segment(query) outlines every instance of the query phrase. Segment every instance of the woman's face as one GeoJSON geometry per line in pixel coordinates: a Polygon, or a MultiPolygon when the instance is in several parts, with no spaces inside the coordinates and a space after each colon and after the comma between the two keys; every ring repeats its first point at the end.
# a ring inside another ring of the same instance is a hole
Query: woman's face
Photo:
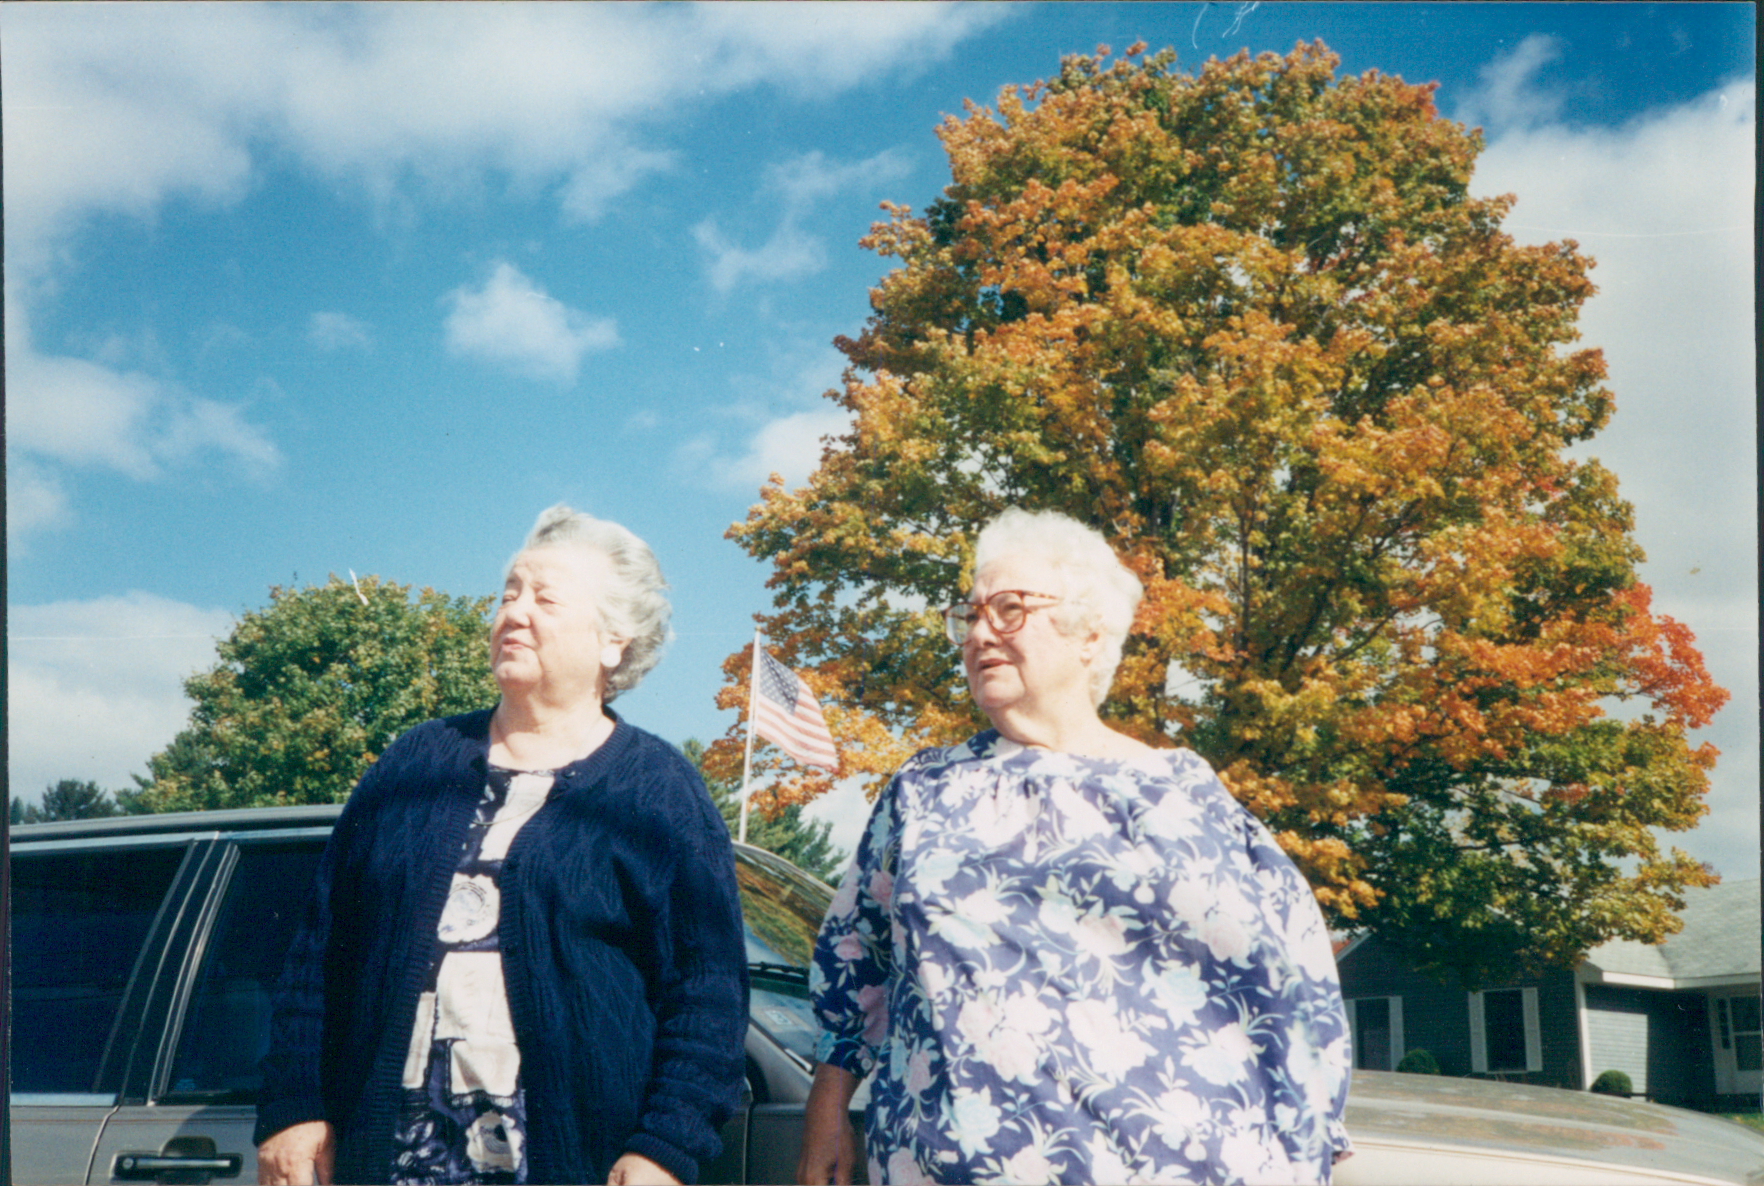
{"type": "MultiPolygon", "coordinates": [[[[974,700],[996,723],[999,712],[1062,704],[1077,696],[1089,703],[1088,651],[1093,648],[1083,634],[1068,636],[1058,631],[1052,614],[1057,607],[1041,598],[1026,598],[1029,610],[1020,629],[1001,636],[984,613],[976,622],[962,649],[965,671],[974,700]]],[[[1042,560],[1009,556],[990,563],[978,573],[970,601],[978,603],[1003,590],[1019,590],[1064,597],[1066,584],[1059,572],[1042,560]]]]}
{"type": "Polygon", "coordinates": [[[567,704],[602,698],[605,670],[618,665],[625,643],[602,634],[598,598],[609,582],[610,564],[603,555],[574,547],[540,547],[521,553],[510,568],[501,602],[491,624],[490,657],[493,674],[505,696],[542,695],[548,700],[567,704]]]}

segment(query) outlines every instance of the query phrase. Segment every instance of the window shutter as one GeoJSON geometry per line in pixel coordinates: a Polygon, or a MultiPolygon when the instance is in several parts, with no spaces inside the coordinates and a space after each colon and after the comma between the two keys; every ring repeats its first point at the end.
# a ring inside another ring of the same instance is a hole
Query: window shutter
{"type": "Polygon", "coordinates": [[[1359,1067],[1358,1055],[1359,1040],[1357,1016],[1357,1008],[1358,998],[1345,1000],[1344,1005],[1348,1026],[1349,1052],[1349,1067],[1359,1067]]]}
{"type": "Polygon", "coordinates": [[[1399,996],[1393,996],[1389,998],[1390,1006],[1390,1028],[1391,1070],[1395,1070],[1397,1065],[1406,1053],[1404,1041],[1402,1009],[1403,999],[1399,996]]]}
{"type": "Polygon", "coordinates": [[[1525,1049],[1526,1071],[1533,1072],[1542,1070],[1541,1045],[1541,1032],[1539,1020],[1537,989],[1532,987],[1522,989],[1522,1003],[1525,1049]]]}
{"type": "Polygon", "coordinates": [[[1488,1068],[1482,992],[1470,992],[1468,998],[1471,1056],[1471,1068],[1474,1073],[1487,1073],[1488,1068]]]}

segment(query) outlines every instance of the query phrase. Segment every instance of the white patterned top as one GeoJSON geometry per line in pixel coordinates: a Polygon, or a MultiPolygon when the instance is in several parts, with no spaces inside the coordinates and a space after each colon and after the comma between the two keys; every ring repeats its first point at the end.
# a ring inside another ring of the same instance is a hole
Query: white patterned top
{"type": "Polygon", "coordinates": [[[556,778],[553,771],[525,772],[493,767],[464,844],[437,929],[437,949],[428,990],[420,995],[402,1078],[403,1099],[394,1139],[394,1181],[401,1183],[521,1183],[526,1181],[526,1118],[519,1057],[500,956],[500,871],[516,834],[544,805],[556,778]]]}
{"type": "Polygon", "coordinates": [[[810,986],[824,1028],[819,1057],[861,1075],[875,1067],[866,1142],[871,1182],[1324,1182],[1349,1144],[1342,1122],[1349,1080],[1348,1032],[1328,934],[1309,886],[1266,829],[1233,798],[1202,758],[1187,750],[1162,751],[1128,763],[1021,748],[990,730],[959,746],[923,751],[905,764],[882,794],[819,936],[810,986]]]}

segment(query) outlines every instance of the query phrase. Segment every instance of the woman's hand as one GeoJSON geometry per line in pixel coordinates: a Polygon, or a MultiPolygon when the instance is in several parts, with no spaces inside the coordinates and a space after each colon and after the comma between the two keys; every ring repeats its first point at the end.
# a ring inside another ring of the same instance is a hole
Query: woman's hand
{"type": "Polygon", "coordinates": [[[627,1152],[620,1157],[609,1173],[608,1186],[681,1186],[680,1181],[659,1164],[639,1154],[627,1152]]]}
{"type": "Polygon", "coordinates": [[[258,1148],[258,1181],[265,1186],[307,1186],[312,1183],[328,1186],[333,1180],[335,1137],[333,1126],[325,1121],[309,1121],[293,1125],[270,1136],[258,1148]]]}
{"type": "Polygon", "coordinates": [[[856,1143],[849,1119],[850,1102],[859,1084],[858,1078],[842,1068],[823,1063],[817,1066],[811,1090],[805,1106],[804,1135],[797,1171],[797,1182],[803,1186],[825,1186],[830,1183],[846,1186],[850,1183],[857,1154],[856,1143]]]}

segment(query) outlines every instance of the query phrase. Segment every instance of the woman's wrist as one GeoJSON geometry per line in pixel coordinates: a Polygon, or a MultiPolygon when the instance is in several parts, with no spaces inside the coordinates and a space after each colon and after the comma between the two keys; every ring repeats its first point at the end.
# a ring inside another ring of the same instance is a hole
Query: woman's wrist
{"type": "Polygon", "coordinates": [[[830,1099],[836,1100],[841,1111],[847,1109],[860,1083],[859,1077],[847,1069],[832,1063],[823,1062],[816,1065],[811,1086],[811,1099],[825,1100],[830,1099]]]}

